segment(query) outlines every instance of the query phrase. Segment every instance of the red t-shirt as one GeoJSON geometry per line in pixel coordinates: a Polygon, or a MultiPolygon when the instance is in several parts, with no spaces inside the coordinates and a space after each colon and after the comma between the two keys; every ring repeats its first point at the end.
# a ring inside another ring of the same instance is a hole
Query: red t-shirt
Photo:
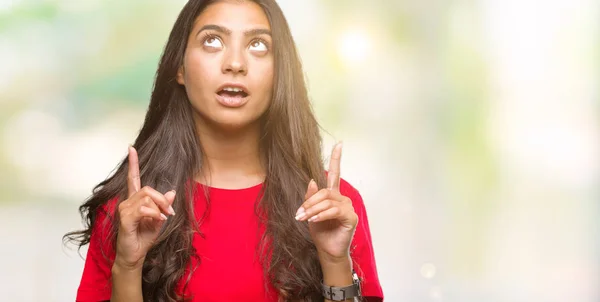
{"type": "MultiPolygon", "coordinates": [[[[192,242],[201,260],[184,292],[178,291],[187,297],[192,296],[193,301],[277,301],[278,295],[273,286],[266,289],[264,285],[265,279],[257,252],[257,247],[264,228],[259,225],[254,206],[263,185],[258,185],[250,188],[235,190],[209,188],[210,202],[210,213],[200,227],[205,237],[195,234],[192,242]]],[[[106,222],[107,212],[114,213],[116,199],[100,209],[93,229],[81,282],[77,294],[76,301],[98,301],[111,300],[111,269],[114,258],[114,250],[106,236],[111,224],[106,222]]],[[[352,200],[355,211],[359,218],[351,249],[351,255],[358,274],[362,279],[362,292],[364,297],[377,297],[383,300],[383,294],[378,278],[367,215],[363,201],[358,191],[342,179],[340,186],[340,192],[352,200]]],[[[195,212],[199,218],[206,208],[206,198],[200,187],[195,197],[195,212]]],[[[196,261],[193,257],[190,264],[195,267],[196,261]]]]}

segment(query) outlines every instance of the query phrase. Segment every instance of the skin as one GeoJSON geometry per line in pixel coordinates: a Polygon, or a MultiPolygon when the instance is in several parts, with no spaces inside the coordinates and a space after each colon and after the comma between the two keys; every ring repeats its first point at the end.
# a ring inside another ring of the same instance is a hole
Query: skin
{"type": "Polygon", "coordinates": [[[206,166],[196,180],[202,183],[221,188],[244,188],[261,183],[264,179],[264,170],[259,151],[260,124],[258,120],[267,109],[271,102],[273,84],[274,60],[271,49],[272,43],[270,23],[262,10],[257,4],[250,2],[223,1],[208,6],[196,20],[189,37],[183,65],[180,69],[177,78],[178,83],[184,85],[194,111],[194,118],[204,153],[206,166]],[[249,94],[247,103],[239,108],[229,108],[222,105],[216,100],[216,92],[224,83],[241,83],[247,87],[249,94]],[[216,25],[221,29],[209,29],[216,25]],[[253,30],[255,34],[247,34],[253,30]]]}
{"type": "MultiPolygon", "coordinates": [[[[195,123],[205,156],[203,170],[195,180],[216,187],[236,189],[248,187],[264,181],[265,170],[259,151],[260,123],[259,118],[267,109],[270,103],[273,85],[274,60],[269,48],[272,43],[268,19],[260,7],[252,2],[240,2],[222,1],[211,5],[197,18],[188,41],[184,62],[177,76],[178,83],[184,85],[193,108],[195,123]],[[235,108],[224,106],[216,100],[215,93],[222,84],[227,82],[241,83],[248,88],[250,96],[243,106],[235,108]]],[[[135,148],[129,147],[128,199],[119,204],[120,223],[117,240],[116,258],[112,269],[113,281],[112,301],[142,301],[141,280],[144,258],[169,215],[175,215],[171,206],[176,194],[173,190],[163,194],[140,183],[138,157],[135,148]]],[[[333,149],[330,163],[327,188],[319,189],[313,180],[308,184],[304,202],[293,219],[303,222],[308,221],[311,236],[316,246],[324,276],[324,283],[333,286],[346,286],[352,284],[349,248],[358,220],[349,198],[340,194],[339,189],[342,145],[338,143],[333,149]]]]}

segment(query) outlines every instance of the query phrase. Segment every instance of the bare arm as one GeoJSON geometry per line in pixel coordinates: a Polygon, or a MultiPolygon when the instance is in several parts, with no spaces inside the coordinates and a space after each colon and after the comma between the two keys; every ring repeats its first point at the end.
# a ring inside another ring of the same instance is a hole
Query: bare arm
{"type": "Polygon", "coordinates": [[[112,290],[111,301],[114,302],[143,302],[142,287],[142,268],[124,268],[117,264],[112,266],[112,290]]]}
{"type": "MultiPolygon", "coordinates": [[[[331,286],[342,287],[350,285],[353,283],[352,276],[352,262],[350,256],[346,259],[341,259],[341,261],[336,261],[320,260],[322,270],[323,274],[323,280],[324,284],[331,286]]],[[[323,300],[327,302],[331,302],[333,300],[325,299],[323,300]]],[[[347,301],[352,301],[352,299],[348,299],[347,301]]]]}

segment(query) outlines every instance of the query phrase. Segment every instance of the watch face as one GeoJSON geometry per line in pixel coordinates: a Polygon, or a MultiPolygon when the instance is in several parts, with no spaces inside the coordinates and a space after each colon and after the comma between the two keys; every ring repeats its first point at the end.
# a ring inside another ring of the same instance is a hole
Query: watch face
{"type": "Polygon", "coordinates": [[[361,286],[360,282],[361,283],[359,278],[356,272],[353,271],[352,278],[353,276],[353,282],[356,286],[359,293],[360,293],[361,286]]]}

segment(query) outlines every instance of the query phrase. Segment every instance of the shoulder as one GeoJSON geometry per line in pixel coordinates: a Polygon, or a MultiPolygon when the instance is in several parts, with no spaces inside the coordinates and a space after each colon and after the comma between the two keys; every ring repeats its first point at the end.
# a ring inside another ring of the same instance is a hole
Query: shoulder
{"type": "Polygon", "coordinates": [[[119,198],[117,197],[113,197],[98,207],[97,212],[98,217],[100,221],[101,220],[108,218],[110,220],[112,220],[117,211],[117,207],[119,202],[119,198]]]}
{"type": "Polygon", "coordinates": [[[340,179],[340,193],[345,196],[351,199],[356,212],[357,211],[362,210],[364,207],[364,202],[361,195],[357,189],[347,181],[345,179],[341,178],[340,179]]]}
{"type": "Polygon", "coordinates": [[[383,301],[383,294],[379,280],[373,247],[372,240],[367,213],[363,200],[358,190],[349,183],[343,179],[340,179],[340,193],[345,196],[351,199],[355,211],[359,218],[355,233],[352,240],[351,253],[353,264],[361,279],[361,284],[363,296],[369,298],[369,301],[383,301]]]}
{"type": "Polygon", "coordinates": [[[92,228],[92,237],[100,238],[104,245],[109,242],[111,230],[113,227],[113,223],[117,214],[118,202],[119,198],[115,197],[108,200],[104,203],[100,205],[95,209],[95,213],[94,218],[90,227],[92,228]]]}
{"type": "Polygon", "coordinates": [[[359,194],[358,190],[351,184],[349,182],[342,178],[340,178],[340,191],[343,195],[350,194],[359,194]]]}

